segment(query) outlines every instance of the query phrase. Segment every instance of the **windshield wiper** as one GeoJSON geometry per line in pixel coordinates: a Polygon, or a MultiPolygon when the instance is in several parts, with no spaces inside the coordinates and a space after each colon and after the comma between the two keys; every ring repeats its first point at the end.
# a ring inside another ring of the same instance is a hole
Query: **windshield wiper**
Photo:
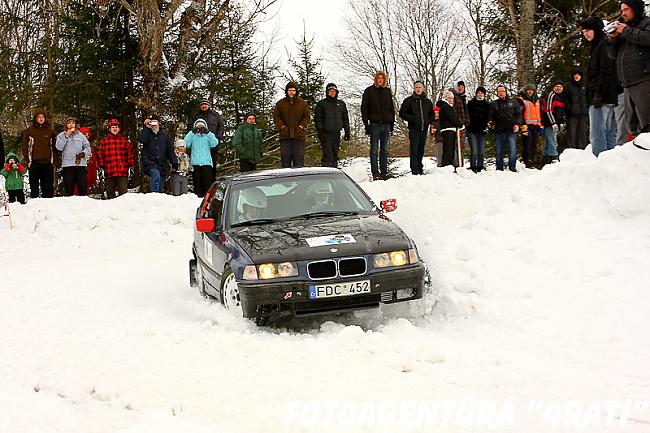
{"type": "Polygon", "coordinates": [[[250,226],[267,224],[274,223],[282,221],[281,219],[263,218],[259,219],[258,219],[232,224],[231,227],[235,227],[250,226]]]}
{"type": "Polygon", "coordinates": [[[314,212],[298,215],[290,218],[295,219],[305,218],[305,219],[322,217],[333,216],[359,215],[359,212],[355,211],[317,211],[319,212],[314,212]]]}

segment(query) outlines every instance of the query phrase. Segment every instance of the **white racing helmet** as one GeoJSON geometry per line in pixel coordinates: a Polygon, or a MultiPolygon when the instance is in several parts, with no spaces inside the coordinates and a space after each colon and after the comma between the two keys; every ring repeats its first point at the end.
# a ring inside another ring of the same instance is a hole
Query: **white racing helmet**
{"type": "Polygon", "coordinates": [[[312,197],[314,201],[315,205],[322,206],[331,205],[333,201],[333,190],[332,185],[328,182],[315,182],[307,188],[307,192],[308,196],[312,197]]]}
{"type": "Polygon", "coordinates": [[[266,209],[267,205],[267,198],[263,191],[256,187],[245,189],[240,192],[237,208],[240,213],[244,214],[246,211],[243,205],[247,205],[261,210],[266,209]]]}

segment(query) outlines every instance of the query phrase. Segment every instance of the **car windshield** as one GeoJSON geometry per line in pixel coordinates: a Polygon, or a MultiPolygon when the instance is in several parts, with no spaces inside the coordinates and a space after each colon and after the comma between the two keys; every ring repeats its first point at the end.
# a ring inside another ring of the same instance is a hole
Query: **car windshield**
{"type": "Polygon", "coordinates": [[[234,186],[231,190],[228,217],[231,226],[242,225],[249,225],[253,222],[265,223],[296,218],[313,218],[343,215],[369,214],[375,211],[374,205],[355,183],[343,174],[327,175],[320,174],[282,178],[269,178],[234,186]]]}

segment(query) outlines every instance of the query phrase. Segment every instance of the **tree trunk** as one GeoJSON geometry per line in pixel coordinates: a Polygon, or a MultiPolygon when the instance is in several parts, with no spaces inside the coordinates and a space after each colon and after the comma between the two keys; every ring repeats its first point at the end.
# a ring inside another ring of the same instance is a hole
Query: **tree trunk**
{"type": "Polygon", "coordinates": [[[521,16],[519,26],[519,34],[517,50],[517,81],[520,88],[530,83],[535,83],[535,71],[533,61],[534,27],[534,18],[536,5],[535,0],[521,0],[521,16]]]}

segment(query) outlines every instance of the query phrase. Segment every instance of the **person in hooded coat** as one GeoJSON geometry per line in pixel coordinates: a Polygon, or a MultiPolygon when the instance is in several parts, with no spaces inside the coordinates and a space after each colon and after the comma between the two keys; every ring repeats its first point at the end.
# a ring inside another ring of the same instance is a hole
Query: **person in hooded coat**
{"type": "Polygon", "coordinates": [[[517,99],[520,105],[523,117],[523,122],[521,126],[522,138],[522,160],[527,168],[533,168],[537,150],[537,145],[541,132],[542,125],[541,108],[541,103],[536,93],[537,87],[535,84],[528,84],[521,89],[517,99]]]}
{"type": "Polygon", "coordinates": [[[587,144],[588,103],[587,102],[587,89],[583,78],[584,74],[581,68],[575,67],[572,72],[572,79],[566,87],[565,91],[567,100],[567,148],[585,149],[587,144]]]}
{"type": "Polygon", "coordinates": [[[326,97],[317,103],[315,110],[314,121],[323,153],[321,165],[327,167],[338,167],[338,155],[341,137],[341,130],[344,130],[344,141],[350,141],[350,132],[349,117],[347,107],[344,101],[338,99],[339,92],[335,83],[328,83],[326,86],[326,97]]]}
{"type": "Polygon", "coordinates": [[[256,127],[256,116],[252,113],[248,113],[245,118],[245,123],[237,128],[232,141],[233,148],[236,150],[236,154],[239,159],[241,172],[253,171],[257,169],[257,164],[261,161],[263,156],[262,152],[263,136],[262,132],[256,127]]]}
{"type": "Polygon", "coordinates": [[[285,98],[281,99],[275,104],[273,115],[274,123],[279,133],[279,137],[282,165],[283,168],[296,167],[300,167],[304,166],[304,161],[305,145],[307,136],[306,131],[310,121],[310,112],[309,105],[299,95],[298,83],[290,82],[285,87],[285,98]]]}
{"type": "Polygon", "coordinates": [[[187,133],[184,140],[186,148],[191,151],[190,158],[190,163],[193,169],[192,174],[193,185],[195,194],[199,197],[204,197],[209,188],[214,180],[213,169],[213,163],[211,153],[211,149],[217,148],[219,142],[215,135],[207,129],[207,122],[203,119],[197,119],[194,124],[193,128],[187,133]]]}
{"type": "Polygon", "coordinates": [[[23,176],[27,170],[25,166],[21,164],[16,154],[10,151],[7,155],[4,166],[0,171],[0,175],[5,176],[5,188],[8,194],[10,203],[17,201],[22,204],[25,204],[23,176]]]}
{"type": "Polygon", "coordinates": [[[45,198],[51,198],[54,194],[54,167],[55,145],[56,135],[47,120],[46,114],[44,109],[39,107],[35,110],[32,125],[25,129],[23,136],[22,146],[23,160],[28,168],[29,174],[30,194],[31,198],[37,198],[41,196],[45,198]]]}
{"type": "Polygon", "coordinates": [[[593,154],[597,156],[602,152],[615,147],[616,141],[615,107],[618,100],[618,83],[616,76],[615,63],[608,55],[605,35],[603,31],[604,24],[600,18],[591,16],[581,22],[582,32],[583,37],[590,43],[590,55],[587,74],[587,96],[589,107],[589,136],[593,154]]]}

